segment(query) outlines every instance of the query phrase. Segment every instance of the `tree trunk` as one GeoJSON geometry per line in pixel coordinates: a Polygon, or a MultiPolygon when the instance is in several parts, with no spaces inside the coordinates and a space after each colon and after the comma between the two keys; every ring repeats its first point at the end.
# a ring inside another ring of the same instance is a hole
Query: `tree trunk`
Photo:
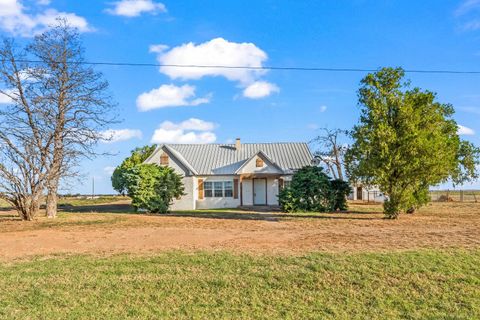
{"type": "Polygon", "coordinates": [[[57,193],[53,191],[49,190],[48,191],[46,203],[46,214],[48,218],[56,218],[57,214],[57,193]]]}
{"type": "Polygon", "coordinates": [[[46,213],[47,217],[50,218],[56,218],[57,214],[58,191],[58,180],[56,179],[52,179],[52,181],[49,181],[50,185],[47,188],[46,213]]]}
{"type": "Polygon", "coordinates": [[[32,221],[34,218],[38,213],[40,209],[40,199],[39,195],[28,195],[23,197],[14,204],[15,208],[19,214],[22,220],[28,221],[32,221]]]}

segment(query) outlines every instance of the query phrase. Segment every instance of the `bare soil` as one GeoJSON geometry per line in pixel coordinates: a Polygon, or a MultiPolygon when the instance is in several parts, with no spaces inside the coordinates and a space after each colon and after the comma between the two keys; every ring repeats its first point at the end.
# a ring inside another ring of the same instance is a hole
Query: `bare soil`
{"type": "Polygon", "coordinates": [[[7,260],[44,255],[84,253],[103,255],[122,253],[147,254],[168,250],[225,250],[238,253],[285,254],[302,254],[315,251],[336,252],[372,252],[426,248],[480,248],[480,203],[434,203],[411,215],[404,215],[396,220],[384,219],[379,205],[351,204],[349,213],[319,214],[292,214],[247,212],[230,210],[218,211],[182,212],[163,215],[152,215],[127,213],[130,209],[129,204],[124,201],[119,203],[64,208],[62,214],[54,221],[40,216],[36,221],[29,222],[19,221],[14,212],[8,209],[0,210],[0,259],[7,260]]]}

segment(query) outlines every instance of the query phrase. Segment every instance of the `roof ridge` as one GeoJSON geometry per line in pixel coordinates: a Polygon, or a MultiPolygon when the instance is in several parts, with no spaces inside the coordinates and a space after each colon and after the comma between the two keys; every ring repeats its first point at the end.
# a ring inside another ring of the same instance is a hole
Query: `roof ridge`
{"type": "MultiPolygon", "coordinates": [[[[233,146],[236,144],[234,143],[204,143],[206,144],[200,143],[164,143],[164,145],[186,145],[184,146],[191,145],[198,146],[217,145],[224,145],[233,146]]],[[[308,142],[242,142],[241,144],[243,145],[248,144],[248,145],[261,144],[308,144],[308,142]]]]}

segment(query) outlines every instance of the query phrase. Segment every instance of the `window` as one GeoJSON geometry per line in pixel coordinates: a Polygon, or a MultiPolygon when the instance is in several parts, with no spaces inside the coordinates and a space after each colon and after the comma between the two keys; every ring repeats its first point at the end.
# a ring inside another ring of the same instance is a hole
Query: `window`
{"type": "Polygon", "coordinates": [[[223,182],[214,182],[214,196],[217,197],[223,197],[223,182]]]}
{"type": "Polygon", "coordinates": [[[215,197],[233,197],[233,181],[207,181],[209,182],[204,182],[203,187],[204,185],[204,195],[206,198],[215,197]]]}
{"type": "Polygon", "coordinates": [[[264,166],[264,162],[261,158],[257,158],[256,161],[256,167],[262,167],[264,166]]]}
{"type": "Polygon", "coordinates": [[[163,165],[168,165],[169,163],[169,158],[167,154],[165,153],[163,153],[160,158],[160,164],[163,165]]]}
{"type": "Polygon", "coordinates": [[[225,181],[224,184],[224,196],[227,197],[233,197],[233,182],[231,181],[225,181]]]}
{"type": "Polygon", "coordinates": [[[204,182],[204,196],[207,197],[213,197],[213,187],[212,182],[204,182]]]}

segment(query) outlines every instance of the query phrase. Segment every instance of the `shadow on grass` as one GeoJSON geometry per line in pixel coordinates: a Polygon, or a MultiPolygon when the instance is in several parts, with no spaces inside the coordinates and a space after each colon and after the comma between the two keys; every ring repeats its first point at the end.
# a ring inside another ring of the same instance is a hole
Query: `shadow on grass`
{"type": "Polygon", "coordinates": [[[381,220],[381,217],[366,216],[369,214],[358,212],[345,212],[309,214],[301,213],[297,214],[293,213],[274,213],[252,212],[230,212],[208,211],[198,211],[200,212],[192,211],[173,212],[161,215],[159,216],[202,218],[214,219],[247,220],[280,221],[278,220],[293,219],[308,219],[341,220],[381,220]],[[361,216],[353,216],[357,214],[361,214],[361,216]]]}
{"type": "Polygon", "coordinates": [[[383,218],[378,216],[378,212],[347,211],[343,212],[323,213],[281,213],[257,212],[243,211],[236,209],[220,209],[189,211],[175,211],[164,214],[150,214],[139,212],[135,212],[132,206],[128,204],[98,204],[94,205],[79,206],[65,205],[59,207],[59,211],[67,213],[98,213],[129,214],[135,214],[162,217],[183,217],[207,219],[238,220],[244,220],[277,221],[287,219],[297,219],[352,220],[379,220],[383,218]]]}
{"type": "Polygon", "coordinates": [[[128,204],[104,204],[82,205],[78,205],[74,206],[74,205],[65,204],[58,207],[59,211],[69,213],[67,212],[84,213],[94,213],[92,212],[99,213],[135,213],[135,212],[132,206],[128,204]]]}

